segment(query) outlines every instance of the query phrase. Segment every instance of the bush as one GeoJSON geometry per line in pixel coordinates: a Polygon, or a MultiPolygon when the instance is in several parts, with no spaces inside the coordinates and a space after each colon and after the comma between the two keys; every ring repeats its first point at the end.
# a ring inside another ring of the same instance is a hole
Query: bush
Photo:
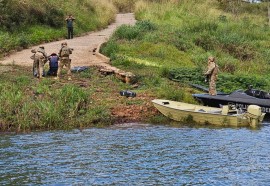
{"type": "Polygon", "coordinates": [[[131,40],[138,38],[140,35],[141,31],[138,27],[127,25],[123,25],[121,26],[117,29],[113,35],[114,38],[118,39],[122,40],[120,39],[125,39],[130,41],[131,40]]]}
{"type": "Polygon", "coordinates": [[[140,21],[137,21],[135,25],[137,27],[142,31],[152,31],[157,30],[157,26],[150,21],[148,20],[144,20],[140,21]]]}
{"type": "Polygon", "coordinates": [[[169,71],[168,78],[174,81],[177,81],[183,83],[190,83],[201,84],[204,80],[203,72],[201,68],[191,68],[185,67],[187,68],[182,68],[172,69],[169,71]]]}
{"type": "Polygon", "coordinates": [[[19,33],[18,40],[18,45],[25,49],[29,47],[31,43],[29,40],[29,38],[25,33],[21,33],[20,35],[19,33]]]}
{"type": "MultiPolygon", "coordinates": [[[[268,89],[270,85],[270,82],[266,79],[262,77],[257,76],[253,76],[241,74],[237,74],[231,75],[233,74],[220,73],[219,75],[218,73],[217,88],[218,90],[224,92],[230,92],[234,90],[242,89],[246,89],[249,85],[253,85],[254,88],[263,89],[268,89]]],[[[169,71],[168,78],[174,81],[175,81],[186,84],[196,84],[208,87],[208,83],[204,83],[204,77],[202,69],[198,68],[180,68],[176,69],[173,69],[169,71]]]]}
{"type": "Polygon", "coordinates": [[[115,58],[116,53],[119,51],[119,47],[115,40],[112,39],[110,40],[106,43],[101,46],[101,50],[100,52],[105,55],[111,58],[111,60],[114,60],[115,58]]]}
{"type": "Polygon", "coordinates": [[[138,1],[136,0],[112,0],[113,3],[117,8],[119,12],[133,12],[135,3],[135,1],[138,1]]]}

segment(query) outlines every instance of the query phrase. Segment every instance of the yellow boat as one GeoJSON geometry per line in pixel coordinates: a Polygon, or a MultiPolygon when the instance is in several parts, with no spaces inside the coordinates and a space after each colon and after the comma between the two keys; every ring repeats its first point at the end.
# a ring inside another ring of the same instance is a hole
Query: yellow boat
{"type": "Polygon", "coordinates": [[[232,105],[226,105],[221,108],[211,107],[186,103],[160,99],[155,99],[151,101],[157,109],[164,115],[169,118],[178,121],[192,121],[199,124],[210,124],[220,126],[231,126],[238,127],[247,126],[256,127],[260,125],[264,119],[265,113],[262,113],[260,106],[254,105],[249,105],[247,111],[243,112],[240,110],[236,109],[236,107],[232,105]]]}

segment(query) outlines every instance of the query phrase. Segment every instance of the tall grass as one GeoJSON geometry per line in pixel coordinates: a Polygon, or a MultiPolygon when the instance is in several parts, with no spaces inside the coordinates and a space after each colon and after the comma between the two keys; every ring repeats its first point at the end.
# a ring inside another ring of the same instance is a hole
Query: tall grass
{"type": "MultiPolygon", "coordinates": [[[[226,92],[237,89],[244,88],[252,83],[254,87],[270,90],[270,80],[267,75],[270,69],[269,60],[270,56],[269,47],[269,27],[265,27],[263,14],[253,11],[247,14],[248,10],[259,7],[259,10],[264,11],[264,4],[246,7],[242,7],[237,14],[221,7],[218,1],[208,0],[161,0],[157,1],[149,0],[128,1],[124,0],[109,1],[105,0],[79,0],[64,1],[42,0],[38,3],[32,0],[22,1],[29,5],[33,3],[36,14],[43,15],[48,10],[57,12],[42,17],[47,19],[29,18],[33,23],[44,23],[29,25],[26,19],[16,32],[15,25],[8,27],[1,27],[0,34],[1,53],[19,47],[27,47],[32,44],[46,41],[47,42],[60,37],[64,37],[66,32],[64,19],[65,15],[71,13],[76,17],[75,26],[76,34],[101,28],[113,20],[113,15],[119,10],[126,12],[135,7],[135,15],[139,21],[133,26],[121,26],[104,46],[101,51],[112,59],[112,64],[123,70],[133,72],[136,76],[138,83],[137,91],[143,95],[147,92],[151,96],[194,103],[194,99],[190,95],[195,91],[189,87],[188,83],[194,83],[206,85],[203,81],[203,73],[209,55],[214,55],[217,59],[220,70],[217,86],[218,90],[226,92]],[[61,23],[56,27],[46,23],[53,15],[57,17],[62,12],[61,23]]],[[[119,89],[133,89],[130,85],[122,84],[112,76],[103,77],[91,70],[75,75],[77,81],[71,82],[56,82],[50,79],[45,79],[41,83],[29,76],[24,75],[30,70],[23,70],[24,74],[20,74],[21,70],[15,70],[19,67],[10,67],[15,69],[1,76],[0,81],[0,130],[11,130],[26,131],[34,129],[53,129],[60,128],[64,129],[112,123],[114,119],[110,112],[114,105],[141,104],[141,100],[132,101],[119,98],[119,89]]],[[[27,5],[15,5],[16,8],[27,12],[27,5]]],[[[17,0],[13,0],[9,2],[18,2],[17,0]]]]}
{"type": "Polygon", "coordinates": [[[64,1],[42,0],[38,1],[32,0],[12,0],[8,1],[0,1],[0,12],[1,16],[0,23],[0,31],[1,35],[0,40],[0,54],[6,53],[12,50],[17,50],[41,43],[53,41],[62,38],[66,38],[66,27],[65,18],[68,14],[72,14],[76,19],[74,23],[74,30],[75,36],[81,35],[83,33],[103,28],[114,21],[115,15],[117,13],[117,9],[113,3],[109,0],[76,0],[64,1]]]}
{"type": "MultiPolygon", "coordinates": [[[[49,77],[44,78],[42,81],[32,77],[31,70],[15,66],[11,66],[9,73],[1,73],[0,86],[1,90],[0,99],[0,131],[15,131],[22,132],[34,130],[44,130],[81,128],[100,125],[110,125],[113,121],[110,111],[111,104],[105,99],[110,98],[112,90],[109,85],[114,83],[110,77],[101,79],[100,78],[97,70],[89,70],[82,73],[74,74],[75,81],[69,82],[62,81],[58,82],[49,77]],[[83,87],[80,82],[88,82],[91,77],[91,86],[83,87]],[[96,92],[97,88],[100,92],[96,92]]],[[[5,66],[0,66],[1,69],[5,66]]]]}
{"type": "MultiPolygon", "coordinates": [[[[219,90],[227,92],[240,88],[246,88],[248,84],[252,84],[258,88],[263,88],[269,90],[270,85],[268,80],[269,64],[269,34],[270,29],[267,25],[267,3],[255,4],[240,3],[238,9],[231,10],[221,5],[219,1],[214,1],[210,0],[204,1],[187,0],[171,1],[145,1],[141,0],[136,2],[135,9],[136,18],[141,22],[146,22],[150,25],[154,25],[155,29],[149,30],[140,30],[138,25],[126,27],[120,27],[115,33],[104,50],[110,49],[111,53],[106,53],[113,56],[113,64],[123,68],[132,69],[137,72],[150,66],[175,72],[175,76],[179,77],[183,77],[186,68],[191,69],[201,69],[200,72],[192,77],[188,83],[196,83],[204,85],[203,78],[203,72],[207,64],[207,57],[211,55],[216,56],[220,70],[220,78],[218,82],[219,90]],[[140,64],[139,68],[133,64],[140,64]],[[183,69],[179,70],[174,71],[174,69],[183,69]]],[[[154,78],[152,72],[147,75],[147,71],[145,76],[157,83],[161,82],[159,72],[154,78]]],[[[188,99],[185,97],[178,97],[178,99],[188,99]]],[[[183,83],[183,78],[178,80],[183,83]]]]}

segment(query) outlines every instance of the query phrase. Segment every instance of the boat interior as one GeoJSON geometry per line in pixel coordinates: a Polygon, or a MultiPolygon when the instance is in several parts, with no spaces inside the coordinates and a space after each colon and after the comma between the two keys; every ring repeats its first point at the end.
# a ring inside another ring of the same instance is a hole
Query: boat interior
{"type": "Polygon", "coordinates": [[[175,106],[173,103],[170,105],[170,102],[163,102],[163,105],[169,105],[176,108],[178,109],[195,112],[213,113],[225,115],[230,115],[241,114],[242,112],[241,110],[237,109],[235,105],[223,105],[222,108],[209,107],[205,106],[196,105],[183,103],[179,104],[175,104],[175,106]]]}

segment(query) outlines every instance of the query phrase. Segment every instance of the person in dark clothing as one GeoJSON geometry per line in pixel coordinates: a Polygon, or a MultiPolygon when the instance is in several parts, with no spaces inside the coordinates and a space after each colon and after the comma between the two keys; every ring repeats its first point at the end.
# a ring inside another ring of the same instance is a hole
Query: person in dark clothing
{"type": "Polygon", "coordinates": [[[68,32],[67,39],[72,39],[73,37],[73,22],[75,19],[71,14],[65,19],[67,23],[67,28],[68,32]]]}
{"type": "Polygon", "coordinates": [[[51,76],[55,76],[57,75],[58,65],[59,57],[56,53],[52,53],[49,57],[48,59],[49,61],[49,69],[47,73],[47,75],[51,76]]]}

